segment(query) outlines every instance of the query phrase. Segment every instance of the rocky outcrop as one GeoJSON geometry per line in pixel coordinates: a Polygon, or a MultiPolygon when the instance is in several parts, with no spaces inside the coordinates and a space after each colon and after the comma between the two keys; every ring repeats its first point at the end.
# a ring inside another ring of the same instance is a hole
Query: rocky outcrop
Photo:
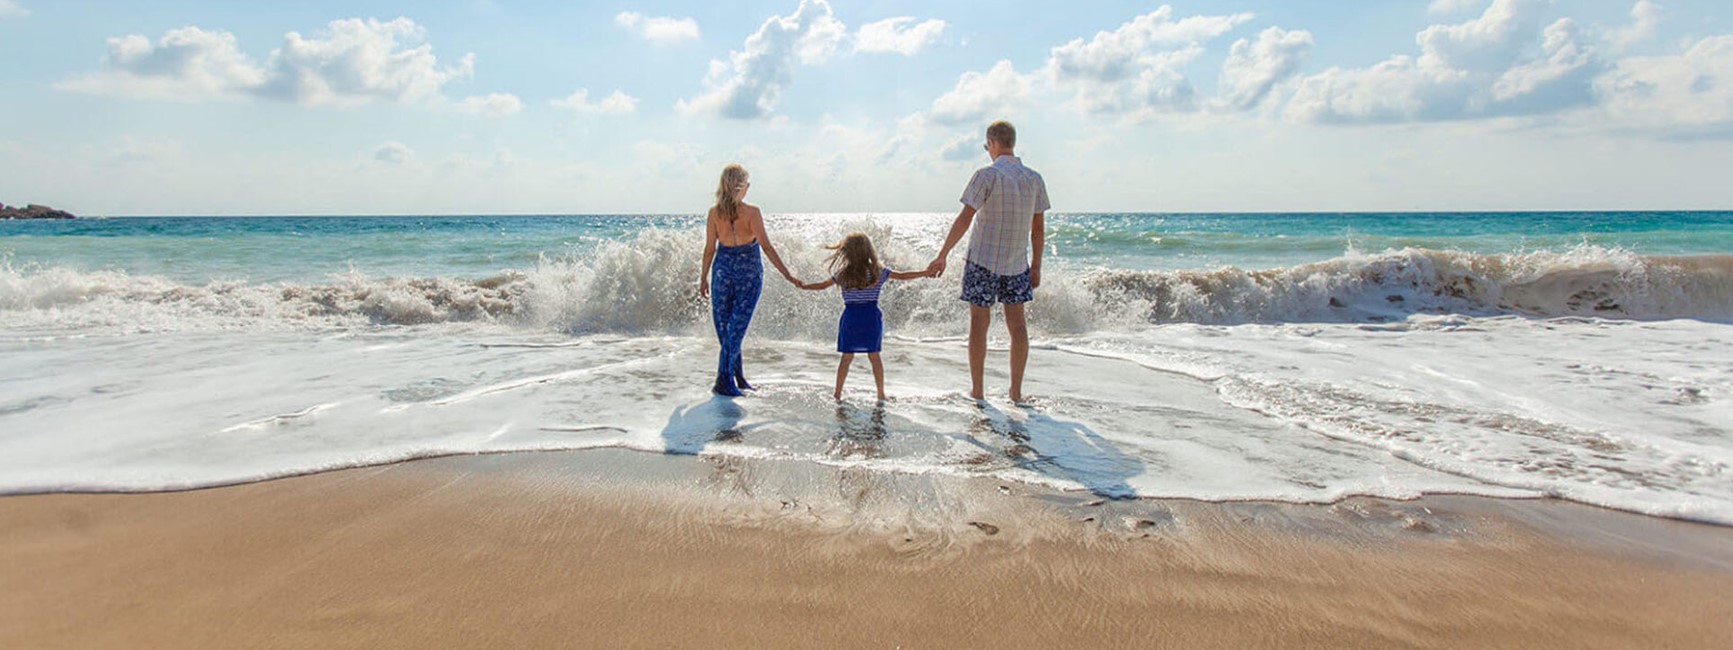
{"type": "Polygon", "coordinates": [[[0,219],[72,219],[76,216],[65,211],[37,204],[30,204],[21,208],[0,204],[0,219]]]}

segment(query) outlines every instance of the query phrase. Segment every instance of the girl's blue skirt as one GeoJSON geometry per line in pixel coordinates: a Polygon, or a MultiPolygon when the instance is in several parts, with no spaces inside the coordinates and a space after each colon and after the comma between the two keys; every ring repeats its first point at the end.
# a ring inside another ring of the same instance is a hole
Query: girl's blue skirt
{"type": "Polygon", "coordinates": [[[837,350],[841,353],[878,353],[881,349],[883,331],[882,314],[877,304],[873,303],[846,304],[839,322],[838,329],[837,350]]]}

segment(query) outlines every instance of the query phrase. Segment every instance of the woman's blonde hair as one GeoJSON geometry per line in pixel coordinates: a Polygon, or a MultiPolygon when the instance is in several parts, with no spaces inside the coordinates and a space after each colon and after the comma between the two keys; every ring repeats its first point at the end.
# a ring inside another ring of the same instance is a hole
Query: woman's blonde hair
{"type": "Polygon", "coordinates": [[[729,164],[722,171],[717,190],[715,207],[720,215],[731,224],[736,220],[741,202],[738,197],[738,191],[744,188],[749,178],[748,172],[739,164],[729,164]]]}
{"type": "Polygon", "coordinates": [[[828,261],[828,266],[839,285],[847,289],[862,289],[871,287],[878,283],[883,268],[869,238],[863,233],[855,232],[846,236],[838,243],[824,248],[834,251],[828,261]]]}

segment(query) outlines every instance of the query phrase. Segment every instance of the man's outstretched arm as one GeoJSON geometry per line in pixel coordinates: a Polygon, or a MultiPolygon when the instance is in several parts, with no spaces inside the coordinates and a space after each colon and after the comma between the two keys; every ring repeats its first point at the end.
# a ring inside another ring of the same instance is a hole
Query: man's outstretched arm
{"type": "Polygon", "coordinates": [[[946,258],[968,230],[976,213],[976,209],[971,206],[965,205],[955,219],[943,245],[935,259],[928,265],[927,270],[935,276],[942,276],[946,265],[946,258]]]}

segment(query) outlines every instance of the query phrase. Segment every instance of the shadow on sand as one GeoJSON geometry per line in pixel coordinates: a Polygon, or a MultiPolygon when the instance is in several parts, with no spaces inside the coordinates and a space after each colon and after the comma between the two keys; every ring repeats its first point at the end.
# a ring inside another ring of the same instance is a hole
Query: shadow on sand
{"type": "Polygon", "coordinates": [[[968,432],[978,442],[990,448],[1001,445],[997,450],[1010,458],[1016,466],[1055,478],[1077,483],[1097,496],[1113,499],[1130,499],[1138,496],[1126,481],[1144,471],[1144,462],[1124,453],[1085,424],[1055,418],[1034,408],[1023,408],[1021,418],[984,403],[978,405],[979,415],[968,432]]]}
{"type": "Polygon", "coordinates": [[[670,454],[695,455],[701,453],[712,442],[727,442],[739,440],[748,428],[739,426],[747,412],[735,399],[719,396],[713,396],[705,402],[685,406],[676,406],[662,432],[665,452],[670,454]]]}

